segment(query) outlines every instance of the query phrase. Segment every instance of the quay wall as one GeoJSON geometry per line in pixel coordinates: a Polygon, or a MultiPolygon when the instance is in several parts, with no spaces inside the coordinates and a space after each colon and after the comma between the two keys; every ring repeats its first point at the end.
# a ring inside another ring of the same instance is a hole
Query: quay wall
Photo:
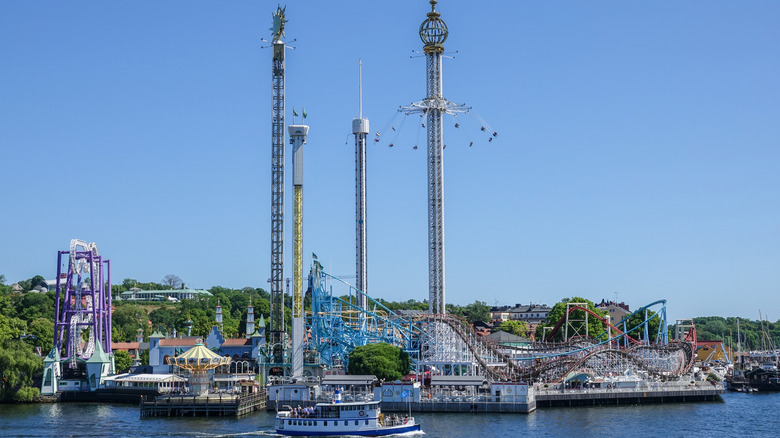
{"type": "Polygon", "coordinates": [[[536,406],[543,407],[581,406],[606,405],[628,405],[662,403],[694,402],[709,401],[720,401],[725,390],[722,385],[708,387],[700,386],[669,388],[652,388],[637,390],[604,390],[600,389],[568,390],[564,392],[557,390],[541,390],[536,392],[536,406]]]}
{"type": "Polygon", "coordinates": [[[89,402],[112,403],[129,403],[133,404],[138,403],[140,399],[153,399],[159,395],[158,391],[154,389],[116,388],[101,388],[95,391],[62,391],[57,394],[56,400],[62,402],[89,402]]]}
{"type": "Polygon", "coordinates": [[[533,396],[529,396],[525,403],[516,402],[472,401],[451,402],[445,401],[425,401],[408,403],[398,402],[381,402],[381,407],[384,412],[406,412],[410,410],[414,412],[459,412],[482,413],[529,413],[535,410],[537,406],[533,396]]]}
{"type": "MultiPolygon", "coordinates": [[[[442,397],[409,402],[395,401],[381,401],[380,406],[383,412],[408,412],[410,408],[414,412],[468,412],[499,413],[503,412],[510,413],[529,413],[536,409],[536,403],[532,394],[527,396],[507,398],[489,396],[477,397],[455,401],[442,397]]],[[[294,407],[300,406],[305,407],[313,406],[321,402],[331,402],[333,399],[320,397],[314,400],[281,400],[269,402],[266,408],[270,411],[274,411],[286,405],[294,407]]],[[[371,401],[370,395],[358,400],[351,401],[371,401]]]]}

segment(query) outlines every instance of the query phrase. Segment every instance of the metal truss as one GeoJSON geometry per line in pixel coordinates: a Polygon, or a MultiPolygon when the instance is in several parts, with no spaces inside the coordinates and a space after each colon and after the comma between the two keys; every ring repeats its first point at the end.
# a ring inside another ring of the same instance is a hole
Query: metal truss
{"type": "Polygon", "coordinates": [[[284,208],[285,182],[285,44],[280,41],[274,41],[273,47],[272,72],[272,158],[271,185],[271,261],[270,292],[271,344],[275,346],[273,352],[274,362],[281,362],[283,354],[282,348],[285,328],[284,317],[284,208]]]}
{"type": "MultiPolygon", "coordinates": [[[[646,315],[644,322],[624,331],[612,326],[608,332],[612,336],[601,336],[595,339],[584,336],[570,337],[566,342],[537,342],[525,347],[507,347],[489,343],[475,333],[466,321],[453,315],[434,314],[400,317],[366,295],[373,310],[365,310],[357,305],[357,289],[323,271],[317,262],[312,271],[313,297],[313,308],[309,323],[312,337],[309,348],[320,356],[320,364],[327,368],[346,367],[349,354],[356,346],[374,342],[386,342],[400,347],[409,353],[418,374],[428,371],[448,375],[482,375],[493,381],[540,381],[556,383],[583,374],[596,379],[610,379],[619,376],[636,376],[641,379],[672,379],[681,377],[690,371],[695,357],[693,343],[689,338],[670,342],[659,335],[660,342],[650,342],[647,335],[649,322],[654,318],[665,317],[665,311],[647,312],[648,305],[635,312],[646,315]],[[330,284],[334,282],[348,290],[340,298],[336,297],[330,284]],[[628,337],[635,332],[646,333],[642,342],[628,337]]],[[[667,327],[663,320],[659,326],[667,327]]]]}
{"type": "Polygon", "coordinates": [[[90,358],[99,343],[104,352],[111,352],[111,311],[110,262],[99,255],[96,244],[72,239],[69,251],[59,251],[56,288],[54,333],[56,350],[60,352],[62,360],[70,360],[70,367],[76,367],[78,359],[85,360],[90,358]],[[63,284],[62,269],[63,256],[68,257],[68,270],[63,284]],[[82,333],[87,333],[87,343],[82,343],[82,333]],[[105,274],[103,268],[105,263],[107,267],[105,274]]]}
{"type": "Polygon", "coordinates": [[[358,290],[342,280],[323,271],[321,266],[315,259],[310,276],[310,281],[312,288],[312,312],[307,318],[308,329],[311,335],[307,347],[309,351],[319,356],[319,363],[326,368],[347,368],[349,354],[355,347],[372,343],[384,342],[399,347],[410,355],[412,362],[417,362],[420,349],[419,344],[422,333],[420,329],[407,318],[400,317],[366,294],[362,293],[370,310],[362,308],[358,303],[358,290]],[[334,285],[342,292],[341,297],[336,296],[333,292],[334,285]]]}
{"type": "Polygon", "coordinates": [[[428,208],[428,243],[429,265],[429,314],[446,314],[444,240],[444,219],[443,134],[442,115],[470,111],[469,107],[452,103],[442,97],[442,51],[426,52],[426,78],[427,98],[398,110],[406,115],[420,113],[426,115],[427,131],[428,208]]]}

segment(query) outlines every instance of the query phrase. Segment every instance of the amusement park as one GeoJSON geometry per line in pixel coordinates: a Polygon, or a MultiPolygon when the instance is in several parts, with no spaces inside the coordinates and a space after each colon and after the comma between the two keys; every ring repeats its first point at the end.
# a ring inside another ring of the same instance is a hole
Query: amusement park
{"type": "MultiPolygon", "coordinates": [[[[310,406],[343,398],[349,403],[381,403],[385,410],[500,412],[531,412],[539,406],[714,400],[724,391],[722,377],[696,368],[696,328],[691,321],[675,321],[671,337],[665,300],[657,300],[615,319],[585,302],[565,301],[561,317],[522,342],[491,342],[464,318],[447,312],[445,286],[443,159],[443,118],[472,112],[472,108],[444,99],[442,65],[448,30],[434,0],[430,0],[430,10],[419,28],[426,68],[426,98],[398,109],[399,117],[419,116],[427,132],[428,204],[428,311],[396,311],[369,293],[367,268],[366,147],[370,135],[369,120],[363,117],[361,92],[359,116],[352,121],[355,149],[355,284],[326,271],[314,254],[307,274],[303,266],[303,158],[309,125],[285,123],[286,51],[285,34],[286,8],[279,6],[273,15],[272,39],[266,43],[272,54],[271,255],[268,325],[263,314],[256,325],[251,298],[246,310],[245,337],[229,338],[224,330],[222,308],[218,299],[209,336],[191,336],[193,321],[187,321],[187,335],[157,331],[148,336],[148,367],[117,371],[113,354],[128,345],[112,342],[111,262],[98,252],[97,244],[73,239],[68,250],[58,251],[54,346],[46,358],[41,394],[73,400],[141,400],[142,416],[242,414],[263,406],[277,410],[288,405],[310,406]],[[351,355],[356,349],[373,344],[388,344],[409,358],[409,369],[403,380],[390,381],[348,373],[351,355]],[[285,301],[285,165],[286,133],[291,144],[293,193],[291,301],[285,301]],[[286,308],[293,318],[285,322],[286,308]]],[[[206,291],[188,291],[183,295],[145,295],[140,290],[121,297],[131,300],[148,300],[155,296],[165,300],[198,299],[206,291]]],[[[279,422],[278,430],[298,425],[291,410],[279,422]]],[[[491,141],[499,136],[479,116],[480,130],[491,141]]],[[[140,329],[135,354],[145,336],[140,329]]],[[[361,413],[370,406],[358,405],[361,413]]],[[[382,141],[378,131],[374,143],[382,141]]]]}
{"type": "MultiPolygon", "coordinates": [[[[413,56],[425,59],[425,94],[421,100],[397,107],[388,126],[373,130],[363,112],[363,62],[357,65],[359,95],[357,116],[350,121],[354,153],[354,212],[354,275],[333,271],[310,250],[304,251],[304,155],[310,132],[306,112],[287,109],[287,57],[295,47],[287,37],[287,7],[280,5],[272,12],[271,34],[261,47],[271,70],[270,141],[270,265],[256,273],[258,283],[268,278],[268,291],[250,288],[236,303],[213,291],[186,288],[182,282],[166,289],[127,287],[112,291],[112,262],[93,241],[74,239],[57,252],[56,275],[48,291],[53,292],[54,337],[52,350],[44,352],[40,398],[48,402],[101,402],[138,404],[142,421],[154,417],[240,417],[259,411],[273,411],[275,432],[282,435],[345,435],[376,436],[424,430],[412,413],[493,413],[532,414],[539,408],[680,403],[720,401],[732,381],[736,391],[779,390],[776,349],[765,347],[766,357],[739,358],[724,340],[702,342],[693,319],[667,320],[667,299],[655,296],[631,310],[624,302],[567,298],[551,307],[538,304],[486,307],[484,320],[476,321],[453,312],[445,288],[444,125],[464,131],[472,123],[476,134],[465,143],[500,144],[503,136],[466,104],[444,98],[444,64],[449,33],[438,0],[430,0],[417,30],[420,46],[413,56]],[[369,289],[368,261],[367,150],[370,145],[394,147],[404,126],[413,125],[425,138],[412,148],[425,150],[428,294],[415,302],[428,308],[399,308],[369,289]],[[355,371],[359,363],[384,363],[385,357],[360,357],[374,345],[392,352],[405,367],[393,378],[355,371]],[[177,307],[187,319],[156,326],[146,312],[177,307]],[[122,308],[145,309],[131,321],[138,324],[137,334],[131,335],[114,320],[122,308]],[[759,361],[753,371],[735,371],[735,361],[759,361]],[[508,322],[515,322],[524,330],[507,334],[508,322]],[[129,367],[120,357],[132,359],[129,367]]],[[[311,163],[306,173],[324,171],[311,163]]],[[[322,255],[329,248],[313,248],[322,255]]]]}

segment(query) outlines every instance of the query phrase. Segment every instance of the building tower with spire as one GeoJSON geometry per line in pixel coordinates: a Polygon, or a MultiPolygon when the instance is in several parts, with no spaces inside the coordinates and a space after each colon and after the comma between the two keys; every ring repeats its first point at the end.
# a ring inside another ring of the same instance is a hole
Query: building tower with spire
{"type": "Polygon", "coordinates": [[[357,304],[361,309],[366,309],[366,298],[364,294],[367,293],[367,257],[366,234],[366,139],[369,132],[369,119],[363,118],[362,109],[362,61],[359,61],[359,117],[352,120],[352,130],[355,137],[356,206],[356,274],[357,304]]]}
{"type": "Polygon", "coordinates": [[[191,335],[192,328],[193,324],[193,322],[189,317],[188,319],[185,324],[186,324],[187,328],[187,336],[190,337],[191,335]]]}
{"type": "Polygon", "coordinates": [[[223,330],[222,306],[221,305],[220,300],[218,297],[218,302],[216,308],[216,315],[215,317],[216,323],[219,327],[221,333],[223,330]]]}
{"type": "Polygon", "coordinates": [[[251,296],[250,299],[247,311],[246,327],[246,331],[245,333],[246,339],[250,339],[250,338],[254,333],[255,329],[254,318],[254,311],[252,303],[251,296]]]}
{"type": "Polygon", "coordinates": [[[424,45],[423,49],[426,60],[426,78],[427,98],[398,110],[407,114],[423,114],[426,118],[427,140],[428,204],[428,244],[429,266],[429,312],[433,314],[446,314],[445,287],[444,238],[443,132],[442,115],[463,112],[468,112],[470,108],[452,103],[443,97],[442,86],[442,61],[445,42],[448,36],[448,30],[444,21],[440,18],[441,14],[435,10],[437,0],[430,0],[431,10],[419,28],[419,35],[424,45]]]}

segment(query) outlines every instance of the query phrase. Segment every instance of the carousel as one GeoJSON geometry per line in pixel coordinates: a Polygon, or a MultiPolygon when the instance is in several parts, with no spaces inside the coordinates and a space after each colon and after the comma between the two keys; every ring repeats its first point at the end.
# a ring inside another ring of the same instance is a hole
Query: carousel
{"type": "Polygon", "coordinates": [[[223,357],[208,349],[202,342],[202,340],[198,340],[195,346],[178,356],[166,359],[169,365],[175,365],[190,372],[189,385],[191,394],[196,395],[202,395],[207,393],[210,386],[208,371],[216,368],[222,365],[229,365],[231,361],[231,357],[223,357]]]}

